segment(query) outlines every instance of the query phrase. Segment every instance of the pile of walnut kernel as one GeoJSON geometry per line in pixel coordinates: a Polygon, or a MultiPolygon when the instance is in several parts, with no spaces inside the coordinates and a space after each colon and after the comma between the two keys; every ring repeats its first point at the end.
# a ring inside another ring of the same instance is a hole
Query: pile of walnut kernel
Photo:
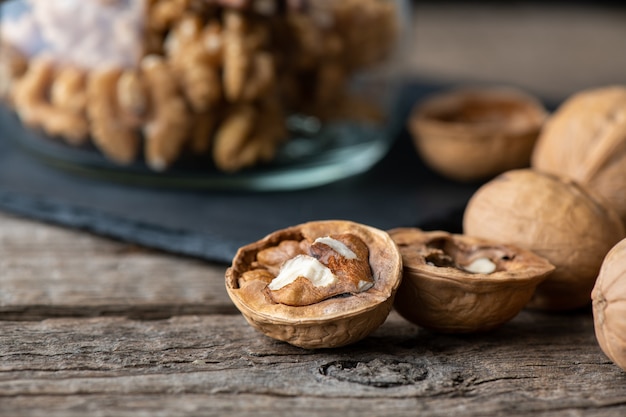
{"type": "Polygon", "coordinates": [[[288,113],[303,112],[320,117],[344,116],[355,100],[347,94],[347,82],[355,72],[381,61],[392,48],[397,28],[395,2],[380,0],[351,0],[314,2],[303,0],[72,0],[61,3],[44,0],[22,0],[28,11],[13,18],[5,17],[0,26],[2,57],[0,64],[0,96],[13,107],[24,125],[76,146],[92,143],[106,157],[119,164],[128,164],[143,158],[152,169],[162,171],[186,155],[209,155],[218,170],[232,172],[272,160],[277,148],[287,137],[285,122],[288,113]]]}

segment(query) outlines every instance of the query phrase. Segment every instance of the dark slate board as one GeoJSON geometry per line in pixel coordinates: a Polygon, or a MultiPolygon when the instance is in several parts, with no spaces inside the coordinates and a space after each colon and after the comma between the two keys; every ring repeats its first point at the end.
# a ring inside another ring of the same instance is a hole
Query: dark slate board
{"type": "MultiPolygon", "coordinates": [[[[460,216],[467,201],[480,184],[461,184],[447,180],[428,169],[420,160],[405,129],[400,133],[386,157],[366,173],[323,186],[295,191],[263,192],[160,188],[125,184],[71,174],[43,163],[12,140],[24,132],[5,108],[0,115],[0,209],[40,220],[86,230],[125,241],[221,263],[229,263],[238,248],[275,230],[307,221],[327,219],[351,220],[384,229],[403,226],[419,226],[425,229],[443,229],[454,232],[460,230],[460,216]]],[[[399,100],[397,118],[405,120],[413,104],[439,88],[431,84],[414,82],[406,85],[399,100]]]]}

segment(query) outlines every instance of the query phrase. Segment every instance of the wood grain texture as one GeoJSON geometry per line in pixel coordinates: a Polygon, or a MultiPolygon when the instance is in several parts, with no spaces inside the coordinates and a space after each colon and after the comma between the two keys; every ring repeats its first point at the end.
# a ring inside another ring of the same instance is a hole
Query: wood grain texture
{"type": "Polygon", "coordinates": [[[28,320],[62,316],[127,315],[134,317],[149,318],[168,317],[177,314],[204,314],[236,312],[226,293],[224,285],[224,266],[158,252],[76,231],[5,215],[0,215],[0,313],[4,319],[28,320]]]}
{"type": "Polygon", "coordinates": [[[438,416],[460,413],[467,416],[497,415],[507,410],[518,415],[604,415],[626,413],[626,374],[607,360],[595,343],[590,313],[584,312],[566,317],[525,312],[501,329],[485,335],[461,336],[440,335],[419,329],[393,313],[383,326],[368,338],[352,346],[339,349],[306,351],[268,338],[256,332],[238,315],[181,316],[165,320],[141,321],[118,317],[51,319],[38,322],[0,322],[0,409],[5,416],[20,411],[30,415],[41,415],[44,407],[47,415],[77,415],[91,409],[107,415],[131,415],[139,411],[146,414],[177,415],[198,412],[219,415],[229,410],[239,415],[268,415],[277,410],[289,410],[289,415],[307,415],[340,411],[347,415],[367,415],[374,410],[385,411],[385,415],[408,415],[418,411],[438,416]]]}

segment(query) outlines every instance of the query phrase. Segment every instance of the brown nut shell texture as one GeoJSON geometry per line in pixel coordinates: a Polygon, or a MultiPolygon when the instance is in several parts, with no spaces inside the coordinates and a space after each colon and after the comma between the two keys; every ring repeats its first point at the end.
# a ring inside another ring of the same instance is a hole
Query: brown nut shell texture
{"type": "Polygon", "coordinates": [[[474,88],[466,87],[446,91],[433,95],[415,106],[409,120],[409,127],[416,149],[426,164],[442,175],[457,181],[475,181],[492,177],[507,170],[529,166],[531,154],[541,128],[548,115],[542,103],[532,96],[520,90],[507,87],[474,88]]]}
{"type": "Polygon", "coordinates": [[[582,91],[568,98],[556,111],[547,122],[538,140],[532,156],[532,168],[570,178],[607,200],[620,214],[622,221],[626,223],[626,86],[610,86],[582,91]]]}
{"type": "Polygon", "coordinates": [[[592,293],[594,324],[596,338],[602,350],[613,362],[626,371],[626,238],[614,246],[605,257],[598,277],[592,293]]]}
{"type": "Polygon", "coordinates": [[[557,269],[538,287],[528,307],[545,310],[569,310],[589,305],[590,295],[603,259],[612,246],[624,237],[624,229],[618,215],[612,208],[602,205],[584,189],[575,183],[529,169],[508,171],[481,186],[470,199],[464,212],[463,225],[465,234],[514,245],[527,249],[549,260],[557,269]]]}
{"type": "Polygon", "coordinates": [[[324,348],[342,346],[361,340],[382,324],[390,312],[402,275],[402,258],[394,242],[385,231],[350,221],[329,220],[309,222],[276,231],[258,241],[240,248],[226,272],[226,289],[231,299],[250,325],[270,337],[304,348],[324,348]]]}
{"type": "Polygon", "coordinates": [[[531,252],[512,245],[500,244],[493,241],[439,231],[426,232],[415,228],[398,228],[388,231],[402,253],[404,274],[402,282],[395,300],[395,308],[406,319],[422,327],[441,332],[452,333],[465,333],[491,330],[511,320],[530,300],[537,286],[555,269],[547,260],[531,252]]]}

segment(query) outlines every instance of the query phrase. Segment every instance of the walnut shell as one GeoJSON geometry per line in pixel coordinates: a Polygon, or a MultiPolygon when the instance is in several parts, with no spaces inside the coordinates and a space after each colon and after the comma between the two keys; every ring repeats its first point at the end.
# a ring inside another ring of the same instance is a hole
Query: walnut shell
{"type": "Polygon", "coordinates": [[[403,258],[403,279],[394,302],[396,310],[406,319],[420,326],[441,332],[452,333],[465,333],[491,330],[511,320],[530,300],[538,284],[543,281],[555,268],[547,260],[529,251],[510,245],[500,244],[493,241],[439,231],[426,232],[413,228],[397,228],[388,232],[399,248],[403,258]],[[487,269],[473,267],[480,262],[486,263],[487,269]]]}
{"type": "Polygon", "coordinates": [[[614,246],[605,257],[598,277],[592,292],[594,327],[597,340],[604,353],[616,364],[626,371],[626,238],[614,246]]]}
{"type": "Polygon", "coordinates": [[[464,212],[463,225],[465,234],[511,244],[530,250],[550,261],[557,268],[537,289],[528,307],[546,310],[568,310],[589,305],[591,291],[604,257],[614,244],[624,237],[624,228],[615,210],[599,203],[586,191],[575,183],[529,169],[521,169],[504,173],[480,187],[470,199],[464,212]]]}
{"type": "Polygon", "coordinates": [[[409,120],[409,127],[416,149],[426,164],[441,175],[457,181],[474,181],[490,178],[507,170],[529,166],[531,153],[540,130],[548,114],[543,105],[537,99],[517,89],[491,87],[493,88],[465,88],[452,90],[429,97],[423,102],[416,105],[409,120]]]}
{"type": "Polygon", "coordinates": [[[393,306],[393,300],[402,276],[402,258],[396,245],[385,231],[350,221],[330,220],[309,222],[273,232],[260,240],[240,248],[226,272],[226,289],[231,299],[250,325],[270,337],[304,348],[323,348],[343,346],[361,340],[382,324],[393,306]],[[365,291],[333,297],[310,305],[294,306],[274,302],[268,294],[268,283],[275,275],[258,262],[259,254],[275,263],[276,256],[267,257],[267,249],[274,248],[290,257],[309,247],[317,238],[346,233],[354,235],[363,241],[369,250],[369,265],[374,282],[373,286],[365,291]],[[248,280],[249,274],[257,274],[262,275],[248,280]],[[285,241],[301,243],[281,245],[285,241]]]}
{"type": "Polygon", "coordinates": [[[601,196],[614,206],[624,223],[626,220],[626,155],[626,86],[612,86],[586,90],[576,94],[566,100],[549,119],[539,137],[532,156],[531,165],[538,170],[571,178],[601,196]]]}

